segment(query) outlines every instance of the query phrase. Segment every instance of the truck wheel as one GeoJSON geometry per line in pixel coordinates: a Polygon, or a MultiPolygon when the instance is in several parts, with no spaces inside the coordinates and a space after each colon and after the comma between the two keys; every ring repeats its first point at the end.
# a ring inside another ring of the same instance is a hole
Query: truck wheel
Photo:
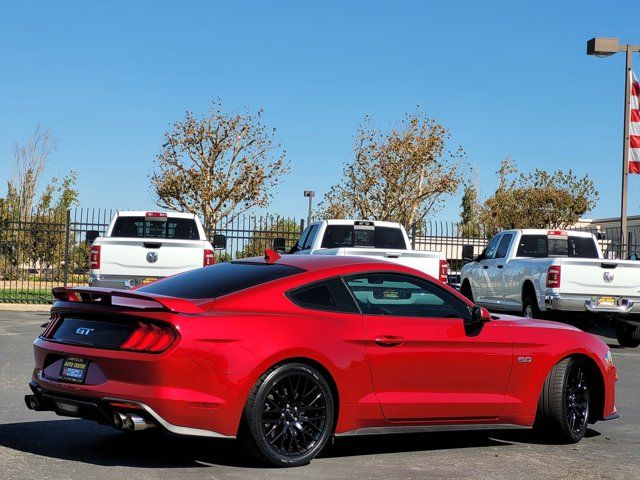
{"type": "Polygon", "coordinates": [[[524,296],[522,312],[521,316],[527,318],[536,318],[540,319],[542,316],[542,314],[538,307],[537,300],[535,297],[535,295],[528,291],[524,296]]]}
{"type": "Polygon", "coordinates": [[[472,290],[470,284],[467,280],[465,280],[461,288],[461,294],[472,302],[474,302],[472,290]]]}
{"type": "Polygon", "coordinates": [[[616,336],[620,346],[625,347],[634,348],[640,346],[640,325],[633,325],[622,323],[616,324],[616,336]]]}
{"type": "Polygon", "coordinates": [[[539,401],[534,429],[538,434],[552,441],[566,443],[576,443],[580,441],[586,432],[590,410],[590,387],[586,370],[581,362],[573,358],[566,358],[554,366],[545,381],[539,401]]]}

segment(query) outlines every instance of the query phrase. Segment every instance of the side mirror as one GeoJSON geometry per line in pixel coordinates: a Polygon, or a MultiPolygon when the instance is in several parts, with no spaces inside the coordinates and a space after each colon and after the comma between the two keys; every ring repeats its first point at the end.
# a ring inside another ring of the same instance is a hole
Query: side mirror
{"type": "Polygon", "coordinates": [[[462,264],[464,265],[468,263],[472,263],[474,260],[474,246],[472,245],[463,245],[462,250],[462,264]]]}
{"type": "Polygon", "coordinates": [[[286,250],[286,239],[281,237],[278,237],[273,239],[273,250],[279,253],[284,253],[286,250]]]}
{"type": "Polygon", "coordinates": [[[478,306],[473,306],[471,313],[471,317],[465,321],[465,324],[469,326],[475,326],[491,321],[491,316],[489,312],[486,308],[478,306]]]}
{"type": "Polygon", "coordinates": [[[212,245],[215,251],[216,250],[222,250],[226,249],[226,236],[224,235],[217,234],[213,236],[213,240],[212,245]]]}

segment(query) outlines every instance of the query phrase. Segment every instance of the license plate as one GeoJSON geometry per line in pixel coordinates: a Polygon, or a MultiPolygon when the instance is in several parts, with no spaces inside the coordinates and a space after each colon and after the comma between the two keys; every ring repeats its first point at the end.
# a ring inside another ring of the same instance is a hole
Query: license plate
{"type": "Polygon", "coordinates": [[[145,285],[156,281],[157,279],[158,278],[154,278],[148,277],[150,278],[145,278],[142,280],[142,284],[145,285]]]}
{"type": "Polygon", "coordinates": [[[598,298],[598,306],[607,307],[613,307],[617,306],[617,303],[615,297],[605,296],[598,298]]]}
{"type": "Polygon", "coordinates": [[[87,360],[75,357],[68,357],[63,360],[63,362],[60,374],[60,380],[73,383],[84,383],[87,374],[89,363],[87,360]]]}

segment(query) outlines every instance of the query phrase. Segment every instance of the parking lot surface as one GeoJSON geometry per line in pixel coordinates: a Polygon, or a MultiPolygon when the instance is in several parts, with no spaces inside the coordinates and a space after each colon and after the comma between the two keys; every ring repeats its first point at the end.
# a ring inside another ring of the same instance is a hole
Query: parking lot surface
{"type": "Polygon", "coordinates": [[[610,331],[602,330],[598,332],[611,347],[620,377],[617,387],[617,406],[622,418],[593,425],[584,440],[576,445],[549,445],[536,443],[529,430],[432,433],[359,437],[337,440],[334,446],[309,465],[293,469],[259,468],[249,462],[233,441],[183,437],[152,431],[128,434],[82,420],[59,417],[49,412],[33,412],[26,409],[23,401],[33,364],[31,342],[41,331],[40,325],[47,320],[49,314],[28,312],[0,312],[0,470],[2,478],[13,479],[164,479],[415,479],[536,479],[564,478],[587,479],[634,479],[640,476],[640,349],[620,349],[610,331]]]}

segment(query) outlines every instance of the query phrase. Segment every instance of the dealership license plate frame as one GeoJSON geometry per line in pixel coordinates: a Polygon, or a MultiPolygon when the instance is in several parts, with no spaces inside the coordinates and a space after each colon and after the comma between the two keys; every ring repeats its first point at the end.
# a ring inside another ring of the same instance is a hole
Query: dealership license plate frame
{"type": "Polygon", "coordinates": [[[60,381],[78,384],[83,384],[85,383],[90,362],[88,360],[76,357],[64,357],[63,359],[59,376],[60,381]]]}

